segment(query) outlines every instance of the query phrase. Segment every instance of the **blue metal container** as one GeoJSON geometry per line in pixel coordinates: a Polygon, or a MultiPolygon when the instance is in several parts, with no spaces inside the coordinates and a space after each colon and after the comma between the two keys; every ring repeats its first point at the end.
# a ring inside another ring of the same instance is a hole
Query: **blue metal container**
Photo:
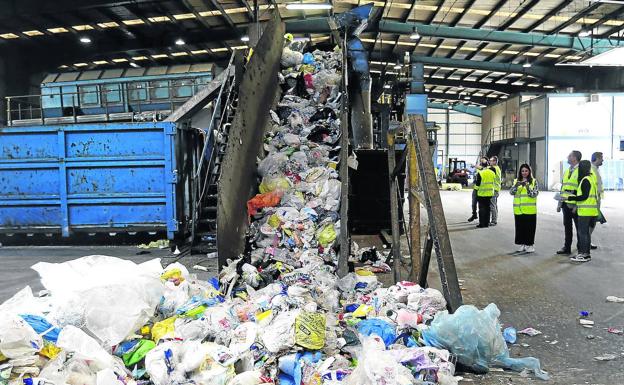
{"type": "Polygon", "coordinates": [[[176,155],[176,124],[168,122],[143,123],[81,124],[0,128],[0,233],[34,232],[59,233],[66,237],[75,232],[105,232],[166,231],[168,238],[173,239],[179,227],[178,211],[184,211],[183,206],[176,206],[176,186],[178,182],[176,155]]]}

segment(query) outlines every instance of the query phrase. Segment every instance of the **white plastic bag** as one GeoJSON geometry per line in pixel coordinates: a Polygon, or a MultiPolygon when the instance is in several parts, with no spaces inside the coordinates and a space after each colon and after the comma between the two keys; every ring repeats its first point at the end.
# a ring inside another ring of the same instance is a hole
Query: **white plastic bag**
{"type": "Polygon", "coordinates": [[[5,356],[9,358],[16,358],[25,355],[32,355],[39,351],[43,346],[43,340],[28,323],[16,315],[4,313],[0,315],[0,352],[5,356]]]}
{"type": "Polygon", "coordinates": [[[98,342],[83,331],[73,326],[70,325],[63,328],[59,334],[57,346],[69,353],[73,353],[74,357],[86,360],[93,361],[97,369],[109,368],[115,364],[112,356],[106,352],[98,342]]]}
{"type": "Polygon", "coordinates": [[[294,330],[295,332],[294,323],[299,312],[297,311],[286,311],[277,315],[267,327],[263,330],[262,341],[269,352],[273,353],[277,353],[282,350],[292,347],[295,342],[294,330]]]}
{"type": "Polygon", "coordinates": [[[52,293],[53,310],[49,317],[60,326],[71,325],[86,328],[109,347],[117,344],[146,323],[152,316],[162,296],[164,286],[160,279],[162,269],[159,258],[139,265],[129,261],[113,257],[93,255],[58,264],[40,262],[32,267],[40,274],[42,283],[52,293]]]}

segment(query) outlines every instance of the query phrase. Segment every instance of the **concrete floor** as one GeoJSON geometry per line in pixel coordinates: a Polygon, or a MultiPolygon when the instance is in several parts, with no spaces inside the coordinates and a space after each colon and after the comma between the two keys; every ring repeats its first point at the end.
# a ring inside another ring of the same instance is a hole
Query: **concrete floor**
{"type": "MultiPolygon", "coordinates": [[[[605,298],[610,295],[624,297],[624,192],[608,192],[603,203],[603,213],[609,222],[596,228],[594,243],[600,247],[592,253],[592,261],[581,265],[570,263],[568,258],[554,254],[563,245],[563,228],[561,214],[557,213],[553,193],[541,192],[538,201],[538,221],[536,239],[536,253],[528,255],[515,255],[512,197],[504,190],[499,198],[499,213],[498,226],[486,229],[479,229],[465,221],[470,215],[470,191],[441,192],[459,277],[465,281],[463,295],[465,303],[483,307],[492,302],[496,303],[501,311],[501,323],[521,329],[531,326],[544,334],[534,337],[520,336],[517,344],[511,348],[512,356],[533,356],[540,359],[543,367],[552,375],[552,384],[624,384],[624,336],[608,333],[605,329],[611,327],[622,329],[624,325],[624,304],[607,303],[605,298]],[[578,315],[581,310],[590,311],[595,325],[592,330],[579,325],[578,315]],[[597,362],[593,357],[613,352],[619,356],[615,361],[597,362]],[[530,347],[521,347],[522,342],[530,347]]],[[[488,379],[475,379],[477,383],[490,384],[509,383],[520,384],[536,382],[515,376],[509,379],[508,373],[492,373],[488,379]]],[[[439,286],[438,274],[431,274],[429,282],[433,286],[439,286]]],[[[432,266],[432,272],[436,272],[437,267],[432,266]]]]}
{"type": "MultiPolygon", "coordinates": [[[[624,193],[608,192],[602,208],[609,222],[596,230],[595,243],[601,247],[594,252],[592,261],[578,266],[569,262],[567,257],[556,256],[554,252],[561,247],[563,240],[561,215],[555,211],[556,203],[551,192],[540,193],[536,243],[537,253],[530,255],[514,255],[512,199],[505,191],[499,199],[499,226],[487,229],[478,229],[465,221],[470,214],[470,191],[442,192],[459,278],[463,280],[464,303],[473,304],[481,308],[492,302],[496,303],[501,311],[501,323],[521,329],[532,326],[544,334],[535,337],[519,336],[518,344],[511,347],[512,357],[533,356],[541,360],[543,368],[551,374],[552,380],[548,383],[570,385],[574,384],[619,385],[624,383],[624,336],[607,333],[606,328],[613,327],[622,329],[624,325],[624,304],[605,303],[605,298],[610,295],[624,296],[624,193]],[[582,310],[590,311],[595,324],[593,329],[582,328],[578,321],[578,313],[582,310]],[[617,354],[619,358],[608,362],[598,362],[592,358],[607,353],[617,354]]],[[[0,273],[0,302],[4,300],[28,283],[36,290],[40,288],[37,274],[28,267],[39,261],[63,261],[91,254],[103,254],[122,257],[139,262],[158,257],[166,264],[174,260],[167,250],[152,250],[148,255],[136,255],[141,250],[130,246],[107,247],[8,247],[0,248],[0,259],[2,266],[0,273]]],[[[533,384],[539,381],[507,372],[494,371],[485,376],[467,375],[462,384],[533,384]]],[[[199,262],[212,269],[207,273],[196,271],[201,276],[215,275],[214,261],[205,262],[201,256],[185,257],[181,262],[190,267],[199,262]]],[[[431,286],[440,288],[435,260],[431,267],[429,281],[431,286]]],[[[365,237],[357,237],[361,246],[367,246],[365,237]]],[[[375,237],[368,237],[371,244],[377,242],[375,237]]]]}

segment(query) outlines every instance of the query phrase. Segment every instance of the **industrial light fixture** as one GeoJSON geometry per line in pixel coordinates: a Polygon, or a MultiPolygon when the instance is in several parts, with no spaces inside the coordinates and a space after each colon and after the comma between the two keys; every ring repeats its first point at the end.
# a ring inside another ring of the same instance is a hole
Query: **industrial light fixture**
{"type": "Polygon", "coordinates": [[[398,60],[397,61],[393,68],[397,70],[399,70],[403,67],[402,66],[398,60]]]}
{"type": "Polygon", "coordinates": [[[622,5],[623,3],[623,1],[621,0],[590,0],[590,2],[599,3],[614,4],[618,5],[622,5]]]}
{"type": "Polygon", "coordinates": [[[141,67],[137,64],[133,62],[130,62],[130,66],[134,68],[138,68],[141,67]]]}
{"type": "Polygon", "coordinates": [[[588,37],[592,34],[590,30],[582,29],[578,34],[579,37],[588,37]]]}
{"type": "Polygon", "coordinates": [[[526,61],[528,62],[526,62],[521,66],[524,68],[530,68],[532,66],[530,62],[526,61]]]}
{"type": "Polygon", "coordinates": [[[447,109],[451,110],[452,108],[453,110],[453,104],[448,103],[450,104],[447,105],[447,109]]]}
{"type": "Polygon", "coordinates": [[[249,42],[250,40],[249,36],[247,35],[243,36],[239,39],[244,42],[249,42]]]}
{"type": "Polygon", "coordinates": [[[182,38],[178,38],[175,42],[176,45],[184,45],[186,44],[184,40],[182,38]]]}
{"type": "Polygon", "coordinates": [[[328,3],[311,3],[298,2],[294,3],[289,3],[286,5],[286,9],[291,10],[325,10],[332,9],[332,4],[328,3]]]}
{"type": "Polygon", "coordinates": [[[88,37],[84,36],[79,39],[81,43],[88,44],[92,42],[92,40],[88,37]]]}
{"type": "Polygon", "coordinates": [[[462,99],[466,100],[470,100],[470,96],[468,95],[467,95],[462,99]]]}
{"type": "Polygon", "coordinates": [[[412,32],[409,37],[412,40],[417,40],[421,38],[421,36],[418,32],[418,31],[416,27],[414,27],[412,32]]]}

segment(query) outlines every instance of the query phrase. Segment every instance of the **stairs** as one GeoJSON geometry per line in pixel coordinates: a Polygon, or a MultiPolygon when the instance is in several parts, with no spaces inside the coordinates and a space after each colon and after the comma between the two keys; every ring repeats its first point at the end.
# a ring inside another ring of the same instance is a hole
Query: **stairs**
{"type": "Polygon", "coordinates": [[[217,223],[218,191],[218,184],[221,172],[221,167],[226,151],[231,124],[237,111],[238,99],[234,78],[223,84],[223,94],[215,105],[221,109],[219,116],[215,117],[215,129],[208,133],[205,148],[201,162],[205,165],[204,170],[200,165],[197,187],[197,203],[194,215],[194,226],[192,240],[192,251],[198,253],[211,253],[217,251],[216,235],[217,223]]]}

